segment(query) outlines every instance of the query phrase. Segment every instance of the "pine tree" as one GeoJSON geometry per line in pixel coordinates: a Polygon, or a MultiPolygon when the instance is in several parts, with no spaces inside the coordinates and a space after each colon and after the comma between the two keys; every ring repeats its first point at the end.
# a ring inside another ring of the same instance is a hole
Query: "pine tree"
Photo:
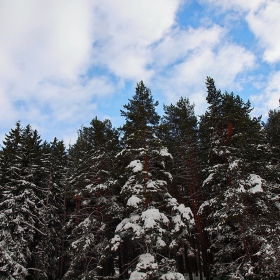
{"type": "Polygon", "coordinates": [[[280,134],[280,112],[276,110],[270,110],[268,116],[269,116],[265,125],[265,128],[268,136],[268,140],[270,144],[274,147],[279,147],[280,145],[279,132],[280,134]]]}
{"type": "Polygon", "coordinates": [[[280,112],[275,110],[270,110],[268,115],[269,115],[267,121],[264,125],[265,132],[266,134],[266,138],[271,152],[268,159],[269,172],[268,177],[269,181],[273,182],[275,185],[279,185],[280,181],[279,175],[280,165],[280,141],[279,137],[280,125],[280,112]]]}
{"type": "Polygon", "coordinates": [[[43,202],[44,206],[41,211],[41,220],[44,225],[43,228],[45,234],[46,235],[39,239],[36,247],[33,252],[33,256],[35,257],[36,267],[42,271],[37,277],[42,279],[44,274],[46,278],[59,278],[61,267],[60,263],[63,259],[63,235],[62,228],[65,222],[64,211],[64,202],[67,180],[66,182],[67,170],[67,159],[66,148],[62,140],[61,142],[56,138],[50,143],[44,142],[42,146],[40,158],[41,158],[40,182],[39,182],[42,192],[40,197],[43,202]]]}
{"type": "MultiPolygon", "coordinates": [[[[164,136],[165,143],[167,143],[169,151],[172,153],[174,160],[172,171],[173,177],[173,187],[171,192],[177,199],[190,206],[194,215],[196,225],[196,229],[198,237],[196,246],[197,248],[201,247],[204,271],[204,275],[208,276],[208,264],[206,248],[207,244],[204,228],[203,218],[198,215],[199,208],[203,201],[205,196],[201,187],[202,183],[201,172],[200,151],[198,135],[198,125],[194,110],[194,105],[190,104],[189,100],[181,97],[179,101],[174,105],[164,106],[164,110],[165,114],[162,121],[162,129],[164,136]]],[[[200,252],[198,254],[198,266],[200,266],[200,252]]]]}
{"type": "Polygon", "coordinates": [[[154,102],[150,91],[141,80],[137,85],[135,94],[124,107],[127,111],[121,111],[122,116],[126,117],[126,123],[121,129],[124,133],[124,148],[117,156],[118,161],[124,168],[124,184],[121,190],[121,197],[124,201],[125,205],[124,219],[117,226],[114,237],[111,241],[113,251],[118,251],[119,267],[119,277],[128,277],[128,270],[133,269],[130,279],[137,277],[142,279],[160,276],[162,280],[169,275],[176,279],[183,279],[182,274],[176,272],[177,268],[175,257],[171,257],[182,244],[187,244],[188,225],[192,220],[191,210],[178,202],[168,193],[168,185],[172,179],[171,173],[165,171],[165,167],[172,162],[172,157],[156,135],[159,117],[154,108],[159,102],[154,102]]]}
{"type": "Polygon", "coordinates": [[[3,155],[6,163],[3,174],[2,182],[0,209],[0,223],[1,227],[0,236],[1,249],[0,256],[0,271],[2,277],[11,278],[24,279],[27,275],[31,275],[39,269],[34,266],[32,255],[38,239],[46,234],[40,230],[43,223],[40,219],[40,215],[43,205],[40,196],[40,191],[38,187],[39,173],[39,153],[41,140],[36,130],[34,132],[29,125],[23,129],[18,121],[15,129],[13,129],[7,134],[4,142],[3,155]]]}
{"type": "Polygon", "coordinates": [[[208,159],[206,170],[207,177],[202,186],[209,192],[209,199],[201,206],[201,212],[207,208],[211,211],[208,217],[209,224],[207,228],[209,233],[214,261],[211,273],[220,279],[227,277],[234,279],[239,279],[271,277],[278,275],[277,271],[266,269],[263,263],[269,263],[269,267],[274,267],[277,261],[273,259],[272,254],[278,255],[277,245],[274,224],[270,214],[277,209],[270,205],[267,193],[267,182],[261,176],[264,172],[260,162],[265,153],[262,143],[260,119],[250,117],[250,102],[244,103],[240,97],[226,92],[222,94],[216,90],[213,79],[207,77],[207,83],[209,108],[201,120],[202,135],[207,136],[201,141],[205,143],[209,142],[207,153],[208,159]],[[269,246],[269,250],[265,254],[264,246],[269,246]],[[273,233],[267,235],[267,231],[273,233]]]}
{"type": "Polygon", "coordinates": [[[70,179],[71,194],[74,198],[76,206],[73,212],[67,226],[73,230],[70,238],[71,242],[69,250],[70,262],[70,266],[63,278],[94,279],[99,276],[113,275],[114,271],[112,258],[106,254],[106,248],[115,228],[112,228],[112,212],[118,207],[114,190],[115,181],[113,177],[114,161],[114,156],[118,148],[118,132],[112,128],[110,120],[101,121],[96,118],[92,120],[90,127],[84,127],[80,130],[77,145],[71,148],[70,154],[77,156],[73,168],[73,174],[70,179]]]}

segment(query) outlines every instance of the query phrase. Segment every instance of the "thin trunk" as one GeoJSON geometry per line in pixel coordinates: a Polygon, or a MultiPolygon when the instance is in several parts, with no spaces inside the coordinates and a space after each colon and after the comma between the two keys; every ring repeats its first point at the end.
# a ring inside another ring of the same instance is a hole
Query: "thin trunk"
{"type": "Polygon", "coordinates": [[[118,278],[120,279],[124,279],[124,274],[123,276],[124,268],[123,253],[123,249],[122,244],[120,244],[119,249],[119,275],[123,275],[118,278]]]}
{"type": "MultiPolygon", "coordinates": [[[[145,196],[146,200],[145,205],[147,207],[149,206],[151,202],[151,198],[149,190],[147,190],[148,177],[149,165],[148,158],[147,154],[145,154],[144,159],[144,169],[145,173],[144,178],[145,192],[145,196]]],[[[143,134],[143,145],[146,153],[147,146],[146,129],[145,124],[146,126],[146,122],[144,116],[142,120],[143,134]]]]}
{"type": "Polygon", "coordinates": [[[203,280],[203,276],[201,262],[200,258],[201,252],[200,244],[198,242],[198,264],[199,270],[200,280],[203,280]]]}
{"type": "MultiPolygon", "coordinates": [[[[200,216],[197,214],[199,210],[199,202],[197,194],[197,190],[196,183],[197,185],[196,177],[197,179],[198,177],[200,182],[200,177],[195,166],[196,165],[192,151],[192,144],[190,141],[188,144],[189,148],[189,164],[190,172],[189,176],[187,176],[188,183],[190,196],[191,198],[191,202],[195,220],[196,226],[198,230],[199,234],[199,240],[201,244],[201,248],[203,264],[203,268],[204,274],[206,277],[207,280],[209,276],[208,267],[207,248],[206,246],[205,235],[203,231],[203,227],[200,216]]],[[[181,154],[184,158],[184,153],[181,149],[181,154]]],[[[187,167],[185,163],[185,170],[187,170],[187,167]]]]}
{"type": "Polygon", "coordinates": [[[76,225],[78,225],[80,220],[79,217],[80,213],[81,197],[80,195],[76,195],[74,199],[75,199],[76,205],[76,225]]]}
{"type": "MultiPolygon", "coordinates": [[[[99,219],[101,216],[101,208],[99,203],[101,202],[98,201],[101,196],[101,192],[99,188],[96,193],[97,201],[98,204],[97,209],[97,221],[99,221],[99,219]]],[[[98,178],[98,185],[100,182],[100,178],[98,178]]]]}
{"type": "Polygon", "coordinates": [[[198,270],[197,259],[198,261],[197,255],[196,242],[194,238],[192,238],[193,243],[194,255],[194,263],[195,275],[198,276],[198,270]]]}
{"type": "Polygon", "coordinates": [[[242,240],[245,251],[246,256],[249,261],[251,261],[250,251],[249,250],[249,246],[247,241],[244,235],[244,232],[243,227],[240,221],[240,218],[238,221],[242,236],[242,240]]]}
{"type": "Polygon", "coordinates": [[[66,185],[64,188],[64,197],[63,210],[62,233],[61,251],[60,265],[59,274],[60,279],[62,279],[64,273],[65,257],[64,259],[65,243],[65,232],[64,228],[66,221],[66,185]]]}
{"type": "Polygon", "coordinates": [[[184,245],[185,259],[185,261],[186,269],[189,275],[189,279],[192,280],[193,280],[192,272],[190,264],[189,259],[188,253],[186,245],[184,245]]]}
{"type": "Polygon", "coordinates": [[[233,127],[231,123],[228,123],[227,126],[227,136],[225,140],[225,142],[226,144],[229,140],[232,134],[233,127]]]}
{"type": "Polygon", "coordinates": [[[184,256],[182,255],[178,255],[177,258],[178,268],[178,272],[184,275],[185,271],[184,262],[184,256]]]}

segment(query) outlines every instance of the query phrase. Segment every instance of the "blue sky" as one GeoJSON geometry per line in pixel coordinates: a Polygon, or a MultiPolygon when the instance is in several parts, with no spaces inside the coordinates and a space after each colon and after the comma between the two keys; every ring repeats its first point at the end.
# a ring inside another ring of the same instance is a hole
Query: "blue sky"
{"type": "Polygon", "coordinates": [[[120,114],[122,107],[134,93],[136,83],[142,80],[152,91],[155,100],[159,100],[158,112],[162,113],[162,105],[177,102],[181,96],[189,98],[195,105],[197,115],[203,114],[207,107],[206,101],[205,78],[210,75],[216,82],[218,88],[239,94],[245,101],[250,100],[254,109],[253,114],[267,117],[268,109],[277,109],[280,96],[280,0],[274,0],[132,0],[20,0],[0,1],[0,140],[4,140],[4,135],[12,128],[18,119],[25,125],[30,124],[39,131],[43,139],[50,141],[55,137],[62,139],[67,143],[75,141],[78,129],[83,125],[87,126],[95,116],[102,120],[108,117],[116,127],[120,126],[124,121],[120,114]]]}

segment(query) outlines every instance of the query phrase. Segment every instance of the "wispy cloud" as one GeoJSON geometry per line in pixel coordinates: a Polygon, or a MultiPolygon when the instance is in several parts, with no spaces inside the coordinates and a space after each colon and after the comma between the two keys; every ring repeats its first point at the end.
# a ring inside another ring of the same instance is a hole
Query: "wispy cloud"
{"type": "Polygon", "coordinates": [[[247,22],[250,29],[258,40],[259,44],[263,51],[263,59],[269,63],[280,62],[280,38],[278,34],[280,27],[280,2],[277,0],[258,0],[250,1],[236,0],[232,1],[214,0],[199,0],[203,3],[209,4],[213,7],[217,7],[222,8],[221,12],[229,12],[234,11],[238,13],[240,17],[244,17],[247,22]]]}
{"type": "Polygon", "coordinates": [[[265,6],[264,4],[261,8],[256,11],[251,11],[247,16],[247,20],[250,28],[258,39],[260,46],[264,49],[263,55],[263,59],[269,63],[274,63],[280,61],[280,38],[279,34],[280,26],[280,1],[268,1],[265,6]]]}
{"type": "Polygon", "coordinates": [[[172,30],[155,49],[155,64],[158,68],[160,75],[155,76],[156,85],[163,91],[167,98],[168,102],[176,102],[182,96],[188,96],[190,100],[196,104],[196,110],[198,114],[202,114],[206,110],[205,91],[205,80],[206,76],[210,76],[215,77],[218,85],[224,88],[231,88],[232,90],[242,86],[242,80],[237,77],[255,66],[255,56],[244,48],[233,43],[227,41],[226,34],[226,30],[215,24],[211,26],[194,29],[190,27],[188,30],[176,29],[172,30]],[[164,69],[162,74],[160,69],[164,69]]]}
{"type": "Polygon", "coordinates": [[[95,18],[94,22],[96,38],[95,45],[93,49],[93,64],[107,67],[110,72],[123,79],[130,79],[137,82],[141,76],[144,80],[149,80],[154,73],[152,69],[147,69],[147,65],[151,62],[153,54],[149,51],[149,46],[161,39],[164,34],[175,24],[175,20],[176,12],[180,5],[180,1],[176,0],[172,1],[168,0],[144,1],[139,0],[133,2],[133,6],[129,0],[124,1],[100,1],[97,11],[95,13],[95,18]]]}
{"type": "Polygon", "coordinates": [[[256,113],[265,117],[267,117],[267,114],[270,109],[277,109],[279,105],[278,101],[280,97],[280,71],[275,71],[269,75],[267,83],[263,86],[263,90],[261,94],[255,95],[253,95],[250,97],[253,102],[257,105],[255,109],[256,113]]]}

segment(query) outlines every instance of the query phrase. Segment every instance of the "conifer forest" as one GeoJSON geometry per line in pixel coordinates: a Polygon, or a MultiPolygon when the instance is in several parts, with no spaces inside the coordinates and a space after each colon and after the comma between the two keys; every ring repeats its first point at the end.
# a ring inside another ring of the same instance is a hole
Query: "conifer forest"
{"type": "Polygon", "coordinates": [[[164,105],[163,117],[157,113],[158,102],[154,100],[150,89],[141,81],[136,86],[136,90],[120,112],[124,119],[124,125],[115,129],[109,120],[92,119],[89,126],[79,128],[76,142],[67,148],[64,142],[56,138],[50,143],[41,139],[39,132],[29,125],[23,126],[20,121],[7,133],[0,149],[0,279],[133,279],[137,280],[232,279],[280,279],[280,112],[272,109],[265,120],[252,116],[250,101],[243,101],[238,95],[218,90],[213,79],[207,76],[206,85],[208,108],[204,114],[196,117],[194,104],[187,98],[181,97],[176,104],[164,105]]]}

